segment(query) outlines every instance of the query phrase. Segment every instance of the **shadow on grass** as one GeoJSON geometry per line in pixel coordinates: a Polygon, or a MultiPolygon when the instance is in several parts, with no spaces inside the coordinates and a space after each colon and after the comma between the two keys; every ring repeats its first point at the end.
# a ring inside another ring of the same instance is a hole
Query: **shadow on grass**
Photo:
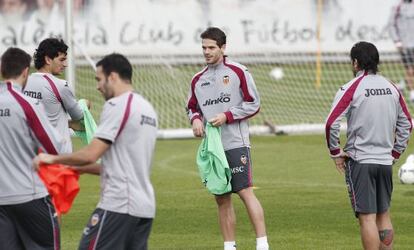
{"type": "Polygon", "coordinates": [[[403,196],[414,196],[414,190],[410,191],[407,191],[403,193],[403,196]]]}

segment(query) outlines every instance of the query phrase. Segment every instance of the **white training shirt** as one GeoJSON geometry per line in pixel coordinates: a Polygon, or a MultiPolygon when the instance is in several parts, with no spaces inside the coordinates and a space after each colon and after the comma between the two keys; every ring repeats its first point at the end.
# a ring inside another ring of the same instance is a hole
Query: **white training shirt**
{"type": "Polygon", "coordinates": [[[37,154],[39,147],[45,152],[52,154],[60,153],[62,149],[62,138],[49,122],[43,110],[40,101],[27,97],[21,93],[21,86],[10,82],[6,83],[0,82],[0,174],[0,205],[7,205],[18,204],[45,197],[48,193],[43,183],[32,166],[32,160],[37,154]]]}
{"type": "Polygon", "coordinates": [[[248,119],[258,113],[260,109],[260,98],[253,78],[245,66],[227,59],[226,55],[222,62],[216,65],[209,65],[193,77],[186,106],[188,117],[192,123],[194,119],[198,119],[207,121],[213,118],[220,113],[224,113],[227,118],[226,124],[221,125],[221,139],[225,150],[243,147],[250,147],[249,130],[248,119]]]}
{"type": "Polygon", "coordinates": [[[72,145],[70,133],[70,129],[68,125],[68,114],[74,122],[83,118],[83,113],[81,108],[77,102],[73,93],[66,81],[58,78],[51,74],[43,73],[33,73],[29,76],[27,84],[23,92],[30,97],[41,100],[46,112],[48,118],[52,125],[57,129],[64,139],[64,146],[63,153],[72,153],[72,145]]]}
{"type": "Polygon", "coordinates": [[[355,78],[346,84],[340,87],[336,95],[330,112],[326,121],[326,141],[332,157],[338,156],[341,152],[339,141],[340,137],[340,122],[345,116],[347,119],[347,139],[344,150],[353,160],[363,164],[372,164],[391,165],[394,159],[398,159],[407,147],[412,128],[412,121],[406,104],[402,95],[395,85],[379,74],[374,74],[364,71],[359,71],[355,78]]]}
{"type": "Polygon", "coordinates": [[[107,210],[143,218],[153,218],[155,215],[155,202],[154,191],[150,179],[151,166],[154,149],[157,136],[157,115],[152,105],[139,94],[132,92],[128,92],[107,101],[104,105],[99,126],[94,137],[106,140],[112,143],[110,147],[102,157],[101,184],[101,195],[98,207],[107,210]]]}

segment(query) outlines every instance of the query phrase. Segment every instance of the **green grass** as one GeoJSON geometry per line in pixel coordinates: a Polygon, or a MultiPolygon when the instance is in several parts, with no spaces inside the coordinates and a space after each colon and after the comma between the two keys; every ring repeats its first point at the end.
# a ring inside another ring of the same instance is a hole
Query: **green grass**
{"type": "MultiPolygon", "coordinates": [[[[264,207],[269,241],[272,249],[361,249],[358,224],[351,210],[343,177],[336,170],[328,155],[323,136],[319,135],[305,136],[252,137],[252,151],[254,182],[257,188],[255,192],[264,207]]],[[[222,249],[222,240],[219,229],[214,198],[203,188],[195,166],[195,153],[200,140],[158,140],[153,167],[152,181],[156,192],[157,212],[150,238],[149,250],[163,249],[222,249]]],[[[62,249],[76,249],[83,229],[99,198],[99,177],[83,175],[81,179],[81,190],[70,213],[63,217],[62,238],[62,249]]],[[[412,249],[412,236],[414,232],[414,214],[411,209],[414,199],[414,186],[400,184],[396,174],[399,165],[403,164],[404,158],[394,168],[394,191],[391,211],[395,230],[395,249],[412,249]]],[[[237,216],[237,238],[238,250],[255,249],[255,236],[242,203],[235,195],[233,199],[237,216]]],[[[412,152],[414,148],[411,143],[407,152],[412,152]]]]}

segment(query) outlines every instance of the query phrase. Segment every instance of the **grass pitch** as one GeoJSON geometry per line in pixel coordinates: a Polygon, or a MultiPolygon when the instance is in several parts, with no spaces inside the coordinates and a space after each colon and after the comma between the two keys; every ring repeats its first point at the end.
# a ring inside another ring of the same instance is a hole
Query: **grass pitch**
{"type": "MultiPolygon", "coordinates": [[[[254,183],[257,188],[255,192],[264,207],[269,241],[272,249],[361,249],[358,224],[352,212],[348,198],[343,176],[338,173],[328,155],[324,138],[320,135],[302,136],[252,137],[252,152],[254,183]]],[[[201,184],[195,164],[195,153],[200,140],[158,140],[153,166],[152,180],[156,192],[157,212],[150,238],[149,249],[154,250],[169,249],[174,250],[183,249],[222,249],[222,241],[217,220],[216,206],[213,198],[201,184]]],[[[99,177],[83,175],[81,179],[81,190],[70,213],[64,216],[61,233],[62,249],[76,249],[84,227],[99,198],[99,177]]],[[[391,211],[395,230],[395,249],[413,249],[414,215],[412,208],[414,201],[414,185],[400,185],[397,175],[398,167],[404,162],[405,158],[414,149],[411,143],[407,152],[394,168],[394,191],[391,211]]],[[[237,244],[239,250],[255,249],[255,236],[242,202],[235,194],[233,198],[237,217],[237,244]]]]}

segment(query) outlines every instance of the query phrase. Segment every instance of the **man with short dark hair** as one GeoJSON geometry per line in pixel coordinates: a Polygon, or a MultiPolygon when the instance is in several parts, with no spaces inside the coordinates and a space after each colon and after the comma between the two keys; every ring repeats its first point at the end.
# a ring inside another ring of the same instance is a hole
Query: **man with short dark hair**
{"type": "MultiPolygon", "coordinates": [[[[256,250],[268,250],[269,246],[267,240],[263,208],[253,192],[252,171],[250,152],[249,130],[248,119],[258,113],[260,108],[260,99],[253,78],[245,66],[229,60],[224,54],[226,46],[226,36],[223,31],[215,27],[210,27],[201,34],[203,52],[207,66],[193,77],[186,106],[189,119],[192,125],[193,132],[196,137],[202,137],[204,133],[204,126],[207,121],[216,127],[221,127],[221,139],[232,174],[231,184],[233,193],[237,193],[243,202],[245,206],[256,233],[256,250]]],[[[218,207],[219,221],[224,241],[224,250],[236,250],[235,235],[235,226],[236,220],[231,198],[231,192],[221,195],[214,195],[218,207]]]]}
{"type": "Polygon", "coordinates": [[[36,50],[34,57],[34,63],[35,67],[38,71],[30,75],[28,80],[27,85],[24,89],[24,94],[37,99],[43,104],[46,114],[53,126],[57,129],[64,139],[65,146],[64,153],[68,153],[72,152],[72,145],[69,127],[78,130],[84,130],[79,122],[83,117],[83,112],[74,95],[70,87],[66,81],[55,77],[62,74],[67,65],[67,51],[68,47],[63,40],[55,38],[47,38],[41,42],[36,50]],[[68,124],[68,113],[72,120],[68,124]]]}
{"type": "Polygon", "coordinates": [[[8,48],[1,57],[1,73],[4,80],[0,85],[0,175],[0,249],[46,249],[55,250],[60,248],[60,232],[54,208],[49,197],[46,189],[36,172],[31,166],[32,158],[36,155],[38,148],[53,155],[62,151],[62,138],[52,126],[45,115],[39,102],[20,93],[27,82],[31,58],[26,52],[17,48],[8,48]]]}
{"type": "Polygon", "coordinates": [[[392,249],[393,235],[394,234],[389,212],[393,187],[392,180],[392,165],[406,149],[412,128],[411,118],[403,97],[396,87],[388,80],[378,74],[379,55],[377,49],[373,44],[366,42],[358,42],[352,48],[350,53],[351,61],[355,78],[340,88],[336,95],[329,115],[326,122],[326,139],[330,154],[335,163],[336,167],[341,173],[345,172],[351,205],[360,224],[362,242],[364,249],[392,249]],[[347,141],[342,151],[339,143],[340,122],[345,115],[347,119],[347,141]]]}
{"type": "Polygon", "coordinates": [[[128,60],[120,54],[109,54],[97,63],[96,79],[98,83],[97,88],[102,94],[106,101],[101,115],[101,119],[94,138],[90,144],[79,151],[69,154],[56,156],[41,154],[33,160],[36,167],[41,162],[48,164],[58,163],[79,166],[75,168],[81,172],[101,174],[101,198],[84,231],[80,244],[79,249],[147,249],[147,242],[155,212],[155,200],[153,188],[150,179],[151,164],[157,135],[158,122],[156,113],[151,104],[140,95],[134,91],[132,84],[132,67],[128,60]],[[102,159],[102,166],[90,166],[100,158],[102,159]]]}

